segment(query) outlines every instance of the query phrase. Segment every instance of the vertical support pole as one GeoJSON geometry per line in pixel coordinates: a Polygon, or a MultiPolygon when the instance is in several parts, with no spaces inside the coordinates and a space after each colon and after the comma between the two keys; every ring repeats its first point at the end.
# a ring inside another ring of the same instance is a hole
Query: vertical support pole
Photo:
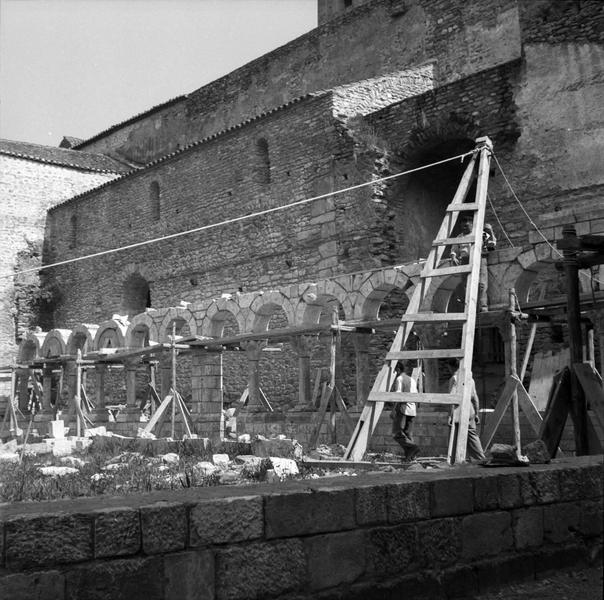
{"type": "Polygon", "coordinates": [[[171,436],[174,440],[175,432],[176,401],[176,330],[176,325],[173,321],[172,328],[171,346],[172,372],[172,391],[173,395],[172,398],[171,429],[171,436]]]}
{"type": "Polygon", "coordinates": [[[330,413],[329,417],[331,426],[331,442],[335,444],[337,442],[336,423],[336,405],[335,398],[336,376],[337,341],[338,331],[337,332],[338,320],[338,315],[337,310],[334,310],[332,314],[332,334],[330,350],[330,387],[331,391],[330,398],[330,413]]]}
{"type": "Polygon", "coordinates": [[[76,359],[76,388],[75,392],[76,414],[75,413],[76,421],[76,436],[79,437],[81,436],[81,428],[84,424],[80,420],[81,407],[81,403],[82,359],[82,353],[80,349],[78,349],[76,359]]]}
{"type": "MultiPolygon", "coordinates": [[[[156,380],[156,371],[158,362],[153,360],[149,361],[149,372],[150,384],[157,393],[156,380]]],[[[150,399],[151,407],[150,414],[154,413],[157,407],[155,404],[155,397],[151,394],[150,399]]]]}
{"type": "MultiPolygon", "coordinates": [[[[580,317],[580,299],[578,275],[579,267],[576,250],[569,250],[563,249],[563,267],[566,275],[567,289],[567,313],[569,333],[571,372],[570,376],[571,382],[571,415],[573,420],[575,443],[575,455],[584,455],[589,453],[587,434],[587,415],[585,398],[581,387],[572,367],[573,364],[582,362],[582,335],[580,317]]],[[[576,239],[576,231],[573,225],[564,226],[562,233],[564,240],[569,241],[576,239]]]]}
{"type": "Polygon", "coordinates": [[[586,360],[595,370],[595,352],[594,331],[593,324],[589,323],[586,327],[587,349],[587,355],[586,360]]]}
{"type": "MultiPolygon", "coordinates": [[[[510,313],[509,333],[510,347],[510,367],[509,372],[511,376],[517,377],[517,338],[515,322],[516,300],[515,290],[511,288],[509,294],[510,305],[509,309],[510,313]]],[[[511,401],[512,411],[513,428],[514,436],[514,442],[517,460],[521,461],[521,440],[519,416],[518,394],[515,388],[511,401]]]]}

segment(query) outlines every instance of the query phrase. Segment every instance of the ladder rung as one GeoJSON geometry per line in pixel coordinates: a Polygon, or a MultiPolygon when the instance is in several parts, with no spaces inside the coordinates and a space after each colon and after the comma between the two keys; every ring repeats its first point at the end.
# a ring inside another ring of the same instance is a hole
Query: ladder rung
{"type": "Polygon", "coordinates": [[[438,322],[461,321],[467,321],[467,314],[463,312],[453,313],[441,313],[427,312],[425,313],[412,313],[406,314],[401,317],[401,322],[415,322],[419,323],[424,322],[438,322]]]}
{"type": "Polygon", "coordinates": [[[465,350],[462,348],[455,348],[451,349],[440,349],[418,350],[394,351],[389,352],[386,357],[386,360],[395,360],[416,359],[425,358],[423,359],[442,358],[462,358],[465,354],[465,350]]]}
{"type": "Polygon", "coordinates": [[[464,211],[476,211],[479,207],[479,203],[456,203],[454,204],[449,204],[445,210],[449,212],[464,211]]]}
{"type": "Polygon", "coordinates": [[[464,264],[462,265],[445,267],[433,269],[424,269],[420,276],[423,278],[431,277],[444,276],[456,274],[460,274],[469,273],[472,269],[472,264],[464,264]]]}
{"type": "Polygon", "coordinates": [[[391,402],[396,403],[411,402],[433,404],[461,404],[461,397],[459,394],[437,393],[421,393],[399,392],[371,392],[368,397],[368,400],[374,402],[391,402]]]}
{"type": "Polygon", "coordinates": [[[464,245],[475,243],[476,242],[474,234],[466,236],[461,236],[449,238],[439,239],[434,240],[432,244],[434,246],[464,245]]]}

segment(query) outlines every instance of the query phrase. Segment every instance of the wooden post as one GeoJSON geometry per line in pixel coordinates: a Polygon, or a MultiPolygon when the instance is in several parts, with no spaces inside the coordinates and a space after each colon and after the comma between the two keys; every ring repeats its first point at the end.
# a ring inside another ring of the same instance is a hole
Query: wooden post
{"type": "MultiPolygon", "coordinates": [[[[510,375],[517,378],[517,341],[515,321],[516,319],[514,315],[516,311],[516,299],[515,290],[512,288],[509,293],[510,305],[510,333],[509,337],[510,341],[510,375]]],[[[522,456],[521,451],[521,441],[519,417],[518,396],[517,390],[515,387],[511,399],[512,409],[512,413],[514,437],[514,441],[516,452],[516,458],[520,461],[522,456]]]]}
{"type": "MultiPolygon", "coordinates": [[[[567,285],[567,313],[569,333],[570,357],[571,367],[570,372],[571,394],[571,415],[573,420],[575,443],[575,455],[583,455],[588,454],[587,428],[587,415],[585,399],[583,392],[573,368],[573,364],[582,362],[582,336],[580,316],[580,297],[578,276],[579,264],[576,250],[563,249],[563,267],[565,272],[567,285]]],[[[565,241],[570,241],[577,236],[574,225],[564,226],[562,233],[565,241]]]]}
{"type": "Polygon", "coordinates": [[[171,353],[172,363],[172,389],[173,395],[172,404],[171,427],[171,436],[174,440],[175,430],[175,424],[176,402],[176,326],[174,321],[172,327],[171,353]]]}
{"type": "Polygon", "coordinates": [[[75,418],[76,416],[76,436],[79,437],[81,436],[81,427],[82,425],[80,421],[81,398],[82,364],[82,353],[80,349],[78,349],[76,359],[76,391],[75,395],[76,411],[75,418]]]}
{"type": "MultiPolygon", "coordinates": [[[[329,408],[330,406],[330,413],[329,420],[331,424],[331,442],[335,444],[337,442],[336,427],[336,413],[335,398],[336,376],[336,370],[337,338],[338,332],[333,328],[332,333],[330,351],[330,384],[331,394],[329,408]]],[[[332,314],[332,326],[337,326],[338,322],[338,315],[337,310],[334,310],[332,314]]]]}

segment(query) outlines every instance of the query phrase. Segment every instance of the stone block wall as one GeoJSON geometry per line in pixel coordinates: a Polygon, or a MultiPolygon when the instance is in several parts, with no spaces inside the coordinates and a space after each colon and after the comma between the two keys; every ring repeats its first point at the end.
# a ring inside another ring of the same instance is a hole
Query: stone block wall
{"type": "Polygon", "coordinates": [[[447,472],[395,473],[313,481],[292,481],[276,486],[202,488],[121,498],[88,499],[2,506],[1,527],[0,599],[36,598],[57,600],[72,599],[155,600],[286,598],[384,598],[404,593],[406,598],[469,596],[515,580],[529,579],[583,562],[602,545],[602,456],[572,459],[526,468],[484,469],[473,467],[447,472]]]}
{"type": "Polygon", "coordinates": [[[217,133],[308,93],[417,66],[429,61],[438,62],[437,82],[443,84],[515,59],[521,55],[517,0],[497,0],[481,1],[447,0],[408,2],[381,0],[361,4],[355,0],[353,9],[283,46],[247,64],[227,75],[183,97],[165,104],[101,133],[79,146],[87,151],[121,155],[131,160],[146,163],[195,141],[217,133]]]}
{"type": "MultiPolygon", "coordinates": [[[[2,218],[0,222],[0,276],[11,275],[15,270],[35,268],[41,264],[44,238],[44,227],[47,209],[56,203],[115,178],[117,174],[86,170],[80,168],[57,165],[4,154],[0,154],[0,198],[2,202],[2,218]]],[[[40,297],[40,280],[37,272],[14,279],[2,279],[0,287],[0,364],[5,365],[14,363],[19,337],[31,327],[40,324],[37,308],[40,297]]]]}

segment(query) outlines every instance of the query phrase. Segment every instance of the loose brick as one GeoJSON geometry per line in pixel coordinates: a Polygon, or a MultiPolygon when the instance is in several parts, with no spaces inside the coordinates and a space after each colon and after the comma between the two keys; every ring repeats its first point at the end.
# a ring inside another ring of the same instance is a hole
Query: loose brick
{"type": "Polygon", "coordinates": [[[93,558],[92,533],[92,518],[87,515],[52,515],[26,516],[7,521],[5,525],[5,543],[6,567],[14,569],[19,569],[83,561],[93,558]]]}
{"type": "Polygon", "coordinates": [[[462,557],[469,559],[474,559],[498,554],[509,549],[513,546],[513,538],[511,524],[511,515],[506,512],[490,512],[466,516],[462,522],[462,557]]]}
{"type": "Polygon", "coordinates": [[[216,600],[243,600],[281,594],[298,590],[304,586],[307,580],[306,557],[301,539],[269,542],[252,542],[243,546],[233,546],[216,551],[216,600]]]}
{"type": "Polygon", "coordinates": [[[64,596],[65,584],[64,575],[58,571],[41,571],[39,572],[32,572],[12,574],[4,576],[0,576],[0,600],[63,600],[64,596]]]}
{"type": "Polygon", "coordinates": [[[473,511],[474,499],[473,483],[471,479],[458,479],[449,479],[437,480],[431,483],[431,515],[435,517],[448,516],[471,513],[473,511]]]}
{"type": "Polygon", "coordinates": [[[353,488],[348,490],[325,490],[297,493],[272,495],[265,498],[265,521],[266,527],[265,534],[267,538],[285,537],[351,529],[355,527],[355,497],[353,488]]]}
{"type": "Polygon", "coordinates": [[[213,554],[209,551],[191,551],[167,554],[163,558],[163,566],[165,578],[165,586],[163,600],[213,600],[215,591],[214,578],[214,570],[215,564],[213,554]]]}
{"type": "Polygon", "coordinates": [[[248,497],[228,498],[199,502],[190,509],[190,537],[189,545],[193,547],[212,544],[230,543],[261,538],[264,533],[264,523],[263,500],[261,496],[246,496],[248,497]]]}
{"type": "Polygon", "coordinates": [[[387,500],[388,520],[391,523],[395,523],[413,520],[430,518],[430,485],[426,482],[405,482],[397,485],[388,486],[388,496],[387,500]]]}
{"type": "Polygon", "coordinates": [[[141,531],[139,511],[131,508],[121,508],[117,509],[105,509],[94,512],[94,528],[95,532],[94,541],[94,553],[96,558],[121,556],[137,553],[141,547],[141,531]]]}
{"type": "Polygon", "coordinates": [[[141,507],[142,547],[145,554],[153,554],[185,549],[187,534],[187,519],[186,508],[183,504],[164,502],[158,502],[152,505],[141,507]]]}
{"type": "Polygon", "coordinates": [[[364,534],[360,531],[353,531],[336,534],[329,534],[307,538],[304,541],[308,564],[308,570],[311,589],[318,590],[344,584],[348,584],[353,582],[365,572],[365,553],[364,534]]]}

